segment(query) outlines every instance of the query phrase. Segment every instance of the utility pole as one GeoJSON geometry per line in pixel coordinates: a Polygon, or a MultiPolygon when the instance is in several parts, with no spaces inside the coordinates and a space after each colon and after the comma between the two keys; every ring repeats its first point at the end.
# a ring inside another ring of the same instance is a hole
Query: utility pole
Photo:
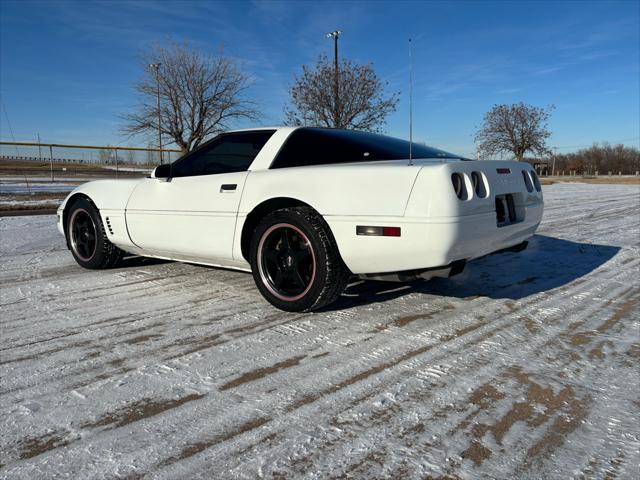
{"type": "Polygon", "coordinates": [[[161,121],[160,98],[160,88],[159,71],[161,64],[159,63],[153,63],[148,66],[155,70],[156,77],[157,91],[157,104],[158,126],[158,140],[159,150],[160,164],[163,164],[162,150],[161,127],[161,121]]]}
{"type": "Polygon", "coordinates": [[[38,144],[39,156],[39,160],[42,161],[41,143],[40,137],[39,133],[37,134],[38,144]]]}
{"type": "Polygon", "coordinates": [[[54,178],[53,161],[52,145],[49,145],[50,153],[50,181],[53,182],[54,182],[54,178]]]}
{"type": "Polygon", "coordinates": [[[342,32],[338,30],[326,34],[326,38],[333,38],[334,42],[334,127],[340,127],[339,120],[340,113],[339,96],[339,77],[338,54],[338,39],[342,32]]]}
{"type": "Polygon", "coordinates": [[[555,176],[555,167],[557,152],[557,147],[553,147],[554,153],[553,152],[552,169],[552,176],[555,176]]]}

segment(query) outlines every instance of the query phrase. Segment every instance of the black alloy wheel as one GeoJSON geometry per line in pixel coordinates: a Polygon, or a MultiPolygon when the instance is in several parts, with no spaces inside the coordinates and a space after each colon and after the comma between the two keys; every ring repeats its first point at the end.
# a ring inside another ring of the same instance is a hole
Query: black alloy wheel
{"type": "Polygon", "coordinates": [[[95,224],[88,211],[83,208],[77,208],[73,213],[69,222],[70,226],[70,239],[71,247],[76,255],[85,262],[89,262],[93,258],[96,253],[97,247],[97,237],[95,224]]]}
{"type": "Polygon", "coordinates": [[[282,300],[291,302],[300,299],[308,292],[314,279],[316,271],[316,264],[315,255],[309,239],[301,230],[293,225],[285,223],[280,223],[269,227],[262,236],[258,248],[260,276],[265,285],[273,295],[282,300]]]}
{"type": "Polygon", "coordinates": [[[344,263],[339,253],[336,242],[328,225],[318,213],[310,207],[302,206],[275,210],[264,217],[254,230],[249,253],[249,257],[255,282],[262,295],[273,305],[283,310],[298,312],[317,310],[335,301],[347,285],[351,273],[344,263]]]}
{"type": "Polygon", "coordinates": [[[73,200],[65,212],[65,229],[68,245],[76,262],[82,267],[90,269],[98,269],[111,268],[119,265],[125,253],[110,241],[103,225],[100,213],[91,200],[85,196],[73,200]]]}

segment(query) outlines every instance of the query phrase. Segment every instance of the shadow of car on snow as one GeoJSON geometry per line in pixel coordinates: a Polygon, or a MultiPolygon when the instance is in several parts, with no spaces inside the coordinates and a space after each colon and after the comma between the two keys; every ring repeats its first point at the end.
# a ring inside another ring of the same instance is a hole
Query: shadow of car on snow
{"type": "MultiPolygon", "coordinates": [[[[356,281],[351,283],[337,301],[321,310],[327,312],[382,302],[416,293],[462,298],[488,297],[494,299],[505,299],[516,300],[560,287],[588,274],[602,266],[617,254],[621,247],[575,242],[537,234],[531,238],[527,249],[520,252],[506,252],[491,254],[467,263],[464,272],[451,278],[434,278],[430,280],[407,283],[375,281],[356,281]]],[[[132,256],[124,259],[122,267],[139,267],[165,263],[170,261],[132,256]]]]}
{"type": "Polygon", "coordinates": [[[419,293],[460,298],[488,297],[494,299],[507,299],[516,300],[566,285],[602,266],[617,254],[621,247],[574,242],[544,235],[534,235],[529,241],[527,250],[518,253],[506,252],[490,255],[468,262],[463,273],[451,278],[438,278],[410,283],[367,281],[350,284],[338,301],[322,310],[330,311],[348,308],[360,305],[382,302],[414,293],[419,293]]]}

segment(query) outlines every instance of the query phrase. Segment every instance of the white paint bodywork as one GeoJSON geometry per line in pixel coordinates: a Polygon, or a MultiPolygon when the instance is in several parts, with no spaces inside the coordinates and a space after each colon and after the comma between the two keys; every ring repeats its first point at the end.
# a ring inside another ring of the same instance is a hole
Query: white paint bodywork
{"type": "Polygon", "coordinates": [[[534,233],[542,218],[543,202],[541,191],[528,192],[521,172],[532,168],[523,162],[438,160],[390,161],[269,169],[271,163],[294,128],[278,128],[246,172],[231,173],[167,179],[105,180],[90,182],[75,189],[60,206],[58,228],[64,235],[63,212],[70,198],[79,194],[87,195],[98,208],[104,223],[110,225],[109,239],[123,250],[140,255],[246,270],[251,267],[242,253],[241,236],[247,216],[261,203],[278,198],[294,199],[310,206],[320,213],[331,228],[344,262],[354,274],[370,274],[440,267],[458,260],[468,260],[521,243],[534,233]],[[514,194],[518,223],[497,227],[494,196],[506,193],[514,194]],[[357,225],[401,227],[401,237],[357,236],[357,225]],[[453,172],[463,173],[469,195],[465,200],[458,199],[452,187],[451,176],[453,172]],[[488,191],[486,198],[477,198],[471,185],[471,171],[482,172],[488,191]],[[221,191],[222,184],[238,184],[235,191],[221,191]],[[498,174],[496,168],[510,168],[511,174],[498,174]]]}

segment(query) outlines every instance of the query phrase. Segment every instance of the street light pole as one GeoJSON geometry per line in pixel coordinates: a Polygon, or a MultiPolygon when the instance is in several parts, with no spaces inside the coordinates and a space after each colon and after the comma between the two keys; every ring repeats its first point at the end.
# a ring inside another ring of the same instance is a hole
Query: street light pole
{"type": "Polygon", "coordinates": [[[339,78],[338,55],[338,39],[342,32],[338,30],[326,34],[326,38],[333,38],[334,42],[334,127],[340,127],[339,120],[340,107],[339,106],[339,78]]]}
{"type": "Polygon", "coordinates": [[[161,64],[159,63],[153,63],[148,66],[155,70],[156,77],[157,91],[157,104],[158,126],[158,140],[159,150],[160,164],[163,164],[162,148],[161,127],[161,121],[160,98],[160,90],[159,71],[161,64]]]}

